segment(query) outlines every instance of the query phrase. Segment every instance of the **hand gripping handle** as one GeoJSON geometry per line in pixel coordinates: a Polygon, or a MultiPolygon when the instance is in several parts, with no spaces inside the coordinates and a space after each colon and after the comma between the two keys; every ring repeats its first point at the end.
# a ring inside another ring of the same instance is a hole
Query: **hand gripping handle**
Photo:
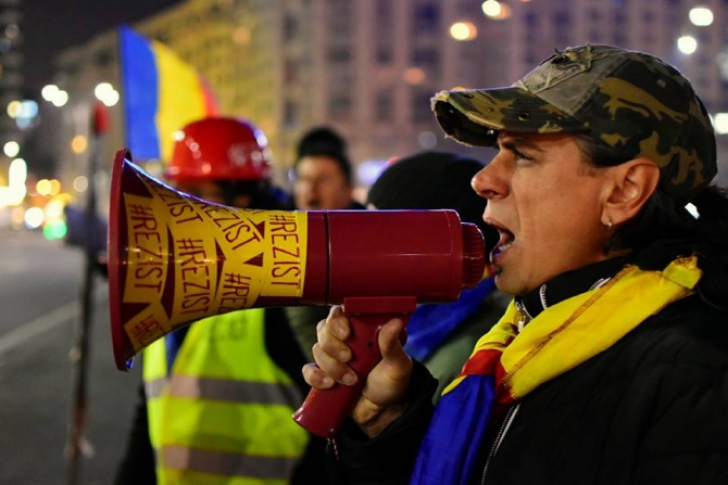
{"type": "Polygon", "coordinates": [[[416,306],[416,297],[387,297],[385,298],[345,298],[344,303],[344,312],[351,321],[351,335],[347,342],[352,352],[352,358],[348,364],[359,377],[355,385],[349,386],[336,383],[330,390],[312,389],[302,405],[293,416],[296,422],[311,433],[326,438],[333,438],[339,431],[344,420],[350,413],[360,396],[368,375],[381,359],[381,354],[378,343],[378,334],[383,325],[394,318],[402,319],[406,325],[416,306]]]}

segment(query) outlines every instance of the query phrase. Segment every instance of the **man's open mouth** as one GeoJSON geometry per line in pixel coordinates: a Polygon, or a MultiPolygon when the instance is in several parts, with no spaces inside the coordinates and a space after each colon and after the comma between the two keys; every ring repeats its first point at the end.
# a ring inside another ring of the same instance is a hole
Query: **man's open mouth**
{"type": "Polygon", "coordinates": [[[491,262],[493,262],[512,246],[516,240],[515,235],[508,229],[498,223],[490,221],[488,223],[498,231],[500,235],[500,239],[497,244],[492,250],[490,254],[491,262]]]}

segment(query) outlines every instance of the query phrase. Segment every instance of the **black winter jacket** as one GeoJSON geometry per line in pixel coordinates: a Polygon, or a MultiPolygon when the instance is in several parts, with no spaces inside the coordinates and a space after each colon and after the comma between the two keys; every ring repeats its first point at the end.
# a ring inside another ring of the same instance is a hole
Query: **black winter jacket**
{"type": "MultiPolygon", "coordinates": [[[[471,480],[472,484],[592,484],[607,485],[630,484],[728,484],[728,313],[695,294],[671,305],[658,314],[649,318],[609,349],[532,391],[522,400],[483,478],[484,467],[493,439],[479,452],[482,459],[471,480]]],[[[407,484],[418,444],[427,427],[432,411],[423,397],[432,387],[431,379],[420,366],[411,378],[415,395],[409,411],[375,439],[367,440],[350,425],[339,439],[339,459],[334,466],[337,483],[366,484],[407,484]]],[[[728,288],[724,286],[722,304],[727,304],[728,288]]]]}

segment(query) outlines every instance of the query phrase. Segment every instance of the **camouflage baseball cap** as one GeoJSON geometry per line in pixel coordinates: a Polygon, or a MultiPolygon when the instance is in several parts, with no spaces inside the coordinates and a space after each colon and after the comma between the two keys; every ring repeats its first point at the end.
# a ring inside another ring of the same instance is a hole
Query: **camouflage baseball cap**
{"type": "Polygon", "coordinates": [[[652,159],[660,168],[662,184],[677,202],[687,202],[713,179],[717,171],[715,137],[711,122],[704,106],[685,77],[674,68],[649,54],[603,45],[584,45],[557,52],[511,87],[503,88],[440,92],[432,99],[432,107],[441,126],[447,135],[462,143],[489,147],[496,143],[498,130],[534,133],[589,133],[630,158],[642,156],[652,159]]]}

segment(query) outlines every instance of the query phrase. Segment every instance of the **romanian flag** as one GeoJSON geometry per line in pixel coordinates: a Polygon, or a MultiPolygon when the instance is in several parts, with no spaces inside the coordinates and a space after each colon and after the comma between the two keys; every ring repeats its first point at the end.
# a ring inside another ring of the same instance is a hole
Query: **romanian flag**
{"type": "Polygon", "coordinates": [[[192,121],[218,113],[215,102],[208,85],[193,67],[179,59],[176,54],[163,44],[146,38],[126,27],[122,27],[119,31],[124,104],[126,124],[126,144],[137,159],[160,159],[166,162],[171,158],[174,142],[173,133],[192,121]]]}

